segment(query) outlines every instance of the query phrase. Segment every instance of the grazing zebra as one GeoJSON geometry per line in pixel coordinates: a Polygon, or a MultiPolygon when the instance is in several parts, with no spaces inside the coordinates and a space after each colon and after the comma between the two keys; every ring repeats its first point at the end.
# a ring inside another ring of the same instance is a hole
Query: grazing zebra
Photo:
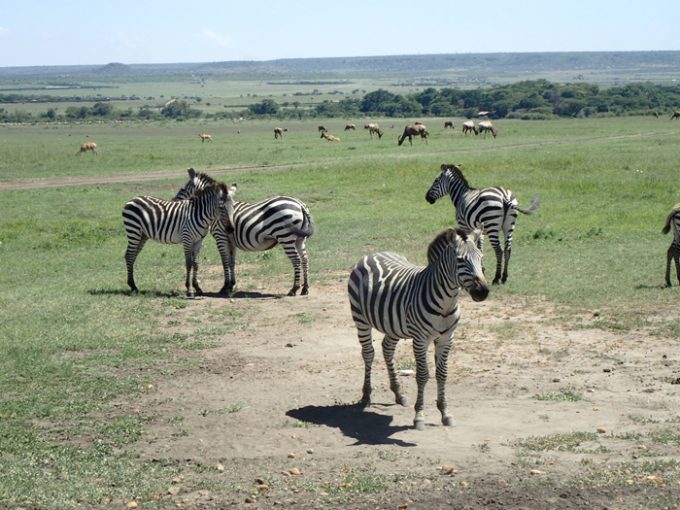
{"type": "Polygon", "coordinates": [[[437,405],[444,425],[453,425],[453,419],[447,412],[445,385],[448,371],[447,362],[453,339],[453,334],[460,317],[458,299],[461,288],[465,289],[475,301],[483,301],[490,292],[482,271],[482,253],[478,246],[482,235],[481,230],[470,231],[461,228],[444,230],[428,246],[428,267],[417,267],[395,253],[380,253],[363,257],[352,269],[347,286],[352,316],[355,323],[365,365],[362,404],[369,405],[371,400],[371,368],[374,357],[371,332],[373,327],[386,335],[381,345],[387,367],[391,388],[398,404],[407,405],[407,400],[402,394],[395,370],[394,352],[399,339],[412,337],[416,366],[417,395],[414,424],[418,430],[424,429],[424,390],[429,377],[426,355],[430,343],[434,341],[437,388],[437,405]]]}
{"type": "Polygon", "coordinates": [[[139,291],[134,280],[134,264],[146,241],[150,239],[166,244],[183,243],[185,256],[186,274],[185,282],[188,296],[203,293],[197,282],[198,258],[202,242],[210,227],[218,218],[229,225],[233,225],[234,204],[226,185],[222,183],[214,183],[181,201],[168,201],[149,196],[139,196],[126,203],[122,212],[123,220],[128,242],[125,258],[127,269],[128,284],[133,292],[139,291]]]}
{"type": "MultiPolygon", "coordinates": [[[[234,201],[233,230],[228,232],[223,221],[218,221],[211,226],[211,232],[216,241],[224,269],[225,281],[220,293],[230,294],[235,286],[235,248],[247,251],[266,251],[280,243],[293,266],[294,274],[294,283],[287,295],[294,296],[301,289],[301,295],[307,295],[309,291],[308,271],[309,263],[305,243],[314,231],[314,223],[306,205],[298,199],[286,196],[276,196],[253,204],[234,201]]],[[[201,189],[215,181],[206,174],[189,169],[189,182],[176,195],[175,200],[184,198],[197,189],[201,189]]]]}
{"type": "Polygon", "coordinates": [[[665,279],[667,287],[671,286],[670,276],[671,264],[671,260],[675,261],[676,275],[680,284],[680,203],[676,204],[667,217],[666,222],[662,230],[662,234],[667,234],[672,228],[674,238],[667,252],[667,258],[665,279]]]}
{"type": "Polygon", "coordinates": [[[471,228],[479,224],[483,227],[496,254],[496,273],[492,283],[506,282],[508,275],[508,266],[511,254],[511,243],[518,212],[525,214],[531,214],[537,210],[539,206],[538,200],[534,198],[530,207],[526,209],[520,208],[516,198],[510,190],[500,187],[477,189],[470,186],[458,166],[450,164],[442,164],[440,175],[436,178],[426,194],[426,200],[432,204],[448,193],[456,209],[456,216],[458,224],[471,228]],[[503,255],[500,244],[500,234],[502,230],[505,240],[505,264],[501,273],[503,255]]]}

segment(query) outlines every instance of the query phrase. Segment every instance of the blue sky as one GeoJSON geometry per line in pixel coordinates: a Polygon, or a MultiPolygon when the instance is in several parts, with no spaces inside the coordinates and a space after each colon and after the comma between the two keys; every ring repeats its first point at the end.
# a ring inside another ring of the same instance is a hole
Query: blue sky
{"type": "Polygon", "coordinates": [[[105,1],[45,0],[22,1],[2,0],[0,4],[0,67],[42,65],[104,64],[111,62],[142,63],[194,62],[290,58],[443,53],[476,53],[499,52],[680,50],[680,0],[656,0],[649,3],[605,0],[518,0],[512,1],[490,0],[388,0],[300,0],[201,0],[189,2],[130,0],[105,1]]]}

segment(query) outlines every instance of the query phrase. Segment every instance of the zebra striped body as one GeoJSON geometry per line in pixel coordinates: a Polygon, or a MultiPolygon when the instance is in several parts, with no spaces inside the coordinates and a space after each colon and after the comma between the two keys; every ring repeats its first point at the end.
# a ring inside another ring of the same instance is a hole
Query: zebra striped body
{"type": "Polygon", "coordinates": [[[538,201],[534,199],[530,207],[526,209],[519,207],[516,197],[510,190],[500,187],[494,187],[479,189],[470,187],[458,166],[443,164],[440,173],[426,194],[426,200],[432,204],[445,195],[449,194],[456,209],[456,216],[458,224],[470,228],[482,225],[494,250],[496,257],[496,272],[492,283],[506,282],[508,275],[508,267],[511,254],[511,248],[512,238],[518,213],[531,214],[538,209],[538,201]],[[504,253],[501,249],[500,237],[502,231],[505,240],[504,253]],[[503,254],[505,258],[505,263],[503,267],[503,254]]]}
{"type": "Polygon", "coordinates": [[[187,294],[190,296],[194,293],[203,294],[197,280],[198,264],[198,257],[203,239],[207,233],[211,224],[220,219],[230,224],[233,220],[233,202],[225,185],[214,183],[186,199],[177,201],[169,201],[147,196],[137,197],[125,204],[122,213],[128,244],[125,256],[129,286],[134,293],[138,291],[134,278],[134,263],[147,240],[151,239],[164,244],[183,244],[185,256],[187,294]]]}
{"type": "Polygon", "coordinates": [[[667,217],[662,233],[666,234],[672,230],[673,232],[673,240],[667,252],[666,270],[665,277],[666,284],[669,288],[671,285],[670,275],[671,265],[671,261],[674,259],[676,271],[676,275],[680,285],[680,203],[676,204],[667,217]]]}
{"type": "Polygon", "coordinates": [[[382,347],[392,390],[398,404],[407,405],[397,378],[394,360],[394,351],[400,338],[412,338],[416,364],[416,377],[418,388],[414,424],[419,430],[424,427],[423,403],[425,386],[429,377],[426,355],[430,343],[434,341],[437,387],[437,405],[445,425],[453,425],[453,419],[447,412],[445,395],[448,355],[452,346],[453,334],[460,317],[458,298],[462,287],[477,301],[485,300],[489,291],[482,270],[482,251],[477,247],[482,235],[480,230],[471,231],[448,229],[437,236],[428,249],[428,267],[415,266],[399,255],[392,253],[380,253],[363,257],[353,268],[349,277],[348,290],[351,312],[356,326],[365,366],[362,401],[365,405],[370,404],[371,388],[371,369],[374,356],[372,341],[372,327],[385,334],[382,347]]]}
{"type": "MultiPolygon", "coordinates": [[[[308,294],[309,288],[308,272],[309,263],[305,240],[314,233],[314,222],[305,204],[296,198],[285,196],[276,196],[253,204],[244,202],[234,201],[233,231],[228,231],[223,221],[218,221],[211,226],[211,232],[216,241],[223,265],[225,280],[221,293],[231,293],[236,285],[235,270],[235,249],[254,252],[268,250],[280,244],[293,265],[294,275],[294,283],[288,295],[293,296],[301,289],[302,296],[308,294]]],[[[188,169],[190,180],[174,199],[182,198],[196,189],[200,189],[214,181],[208,175],[188,169]]]]}

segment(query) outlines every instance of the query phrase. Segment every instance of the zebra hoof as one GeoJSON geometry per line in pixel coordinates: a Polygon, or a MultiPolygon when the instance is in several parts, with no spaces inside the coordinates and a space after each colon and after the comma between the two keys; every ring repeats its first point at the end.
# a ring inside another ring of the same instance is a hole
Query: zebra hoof
{"type": "Polygon", "coordinates": [[[308,295],[309,293],[309,291],[308,287],[303,287],[301,291],[301,295],[308,295]]]}
{"type": "Polygon", "coordinates": [[[290,296],[296,296],[298,288],[294,287],[289,291],[287,295],[290,296]]]}
{"type": "Polygon", "coordinates": [[[425,429],[425,424],[424,419],[419,419],[414,420],[414,425],[415,429],[421,431],[425,429]]]}
{"type": "Polygon", "coordinates": [[[496,278],[492,281],[492,285],[498,285],[500,283],[500,279],[499,278],[496,278]]]}
{"type": "Polygon", "coordinates": [[[445,426],[452,427],[456,425],[455,420],[450,416],[446,416],[442,417],[442,424],[445,426]]]}

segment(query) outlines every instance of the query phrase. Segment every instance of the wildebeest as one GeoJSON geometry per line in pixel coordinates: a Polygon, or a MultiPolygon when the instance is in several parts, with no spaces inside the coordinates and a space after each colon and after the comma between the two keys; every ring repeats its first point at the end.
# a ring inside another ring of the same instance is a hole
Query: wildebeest
{"type": "Polygon", "coordinates": [[[373,134],[377,134],[379,138],[381,138],[383,134],[383,133],[378,123],[368,123],[364,125],[364,129],[368,130],[372,140],[373,134]]]}
{"type": "Polygon", "coordinates": [[[677,119],[675,118],[680,118],[680,110],[675,110],[672,114],[670,118],[670,120],[677,119]]]}
{"type": "Polygon", "coordinates": [[[289,130],[286,128],[285,128],[278,127],[274,128],[274,135],[275,139],[282,138],[283,134],[283,132],[287,132],[289,130]]]}
{"type": "Polygon", "coordinates": [[[94,153],[95,154],[97,154],[96,150],[97,144],[94,142],[86,142],[82,143],[79,150],[75,155],[79,155],[85,152],[90,151],[94,153]]]}
{"type": "Polygon", "coordinates": [[[205,132],[202,132],[197,135],[200,139],[201,139],[202,143],[206,141],[212,142],[212,136],[209,134],[205,132]]]}
{"type": "Polygon", "coordinates": [[[321,134],[320,138],[324,138],[329,141],[331,142],[335,142],[340,141],[340,138],[336,136],[328,134],[326,131],[322,131],[321,134]]]}
{"type": "Polygon", "coordinates": [[[454,129],[455,126],[453,121],[445,121],[444,126],[445,129],[450,128],[450,129],[454,129]]]}
{"type": "Polygon", "coordinates": [[[407,138],[409,139],[409,142],[412,146],[412,136],[420,136],[423,141],[424,139],[427,143],[427,138],[429,134],[424,124],[413,124],[406,126],[403,133],[398,139],[398,145],[402,145],[403,141],[407,138]]]}
{"type": "Polygon", "coordinates": [[[352,130],[356,130],[356,125],[352,123],[349,123],[348,125],[347,123],[344,129],[345,131],[352,130]]]}
{"type": "Polygon", "coordinates": [[[327,131],[327,128],[323,125],[319,125],[318,127],[318,131],[321,132],[327,131]]]}
{"type": "Polygon", "coordinates": [[[478,135],[478,130],[476,125],[474,121],[472,120],[468,120],[463,123],[463,127],[462,128],[463,134],[468,134],[468,132],[474,132],[475,135],[478,135]]]}
{"type": "Polygon", "coordinates": [[[497,129],[493,125],[491,121],[486,120],[484,121],[479,122],[478,126],[478,130],[480,134],[483,133],[486,135],[487,132],[491,132],[494,138],[497,136],[497,129]]]}
{"type": "Polygon", "coordinates": [[[667,234],[672,228],[673,234],[673,240],[667,252],[667,259],[665,279],[667,287],[671,287],[670,274],[671,259],[675,261],[676,273],[679,284],[680,282],[680,203],[676,204],[667,217],[665,224],[662,230],[662,234],[667,234]]]}

